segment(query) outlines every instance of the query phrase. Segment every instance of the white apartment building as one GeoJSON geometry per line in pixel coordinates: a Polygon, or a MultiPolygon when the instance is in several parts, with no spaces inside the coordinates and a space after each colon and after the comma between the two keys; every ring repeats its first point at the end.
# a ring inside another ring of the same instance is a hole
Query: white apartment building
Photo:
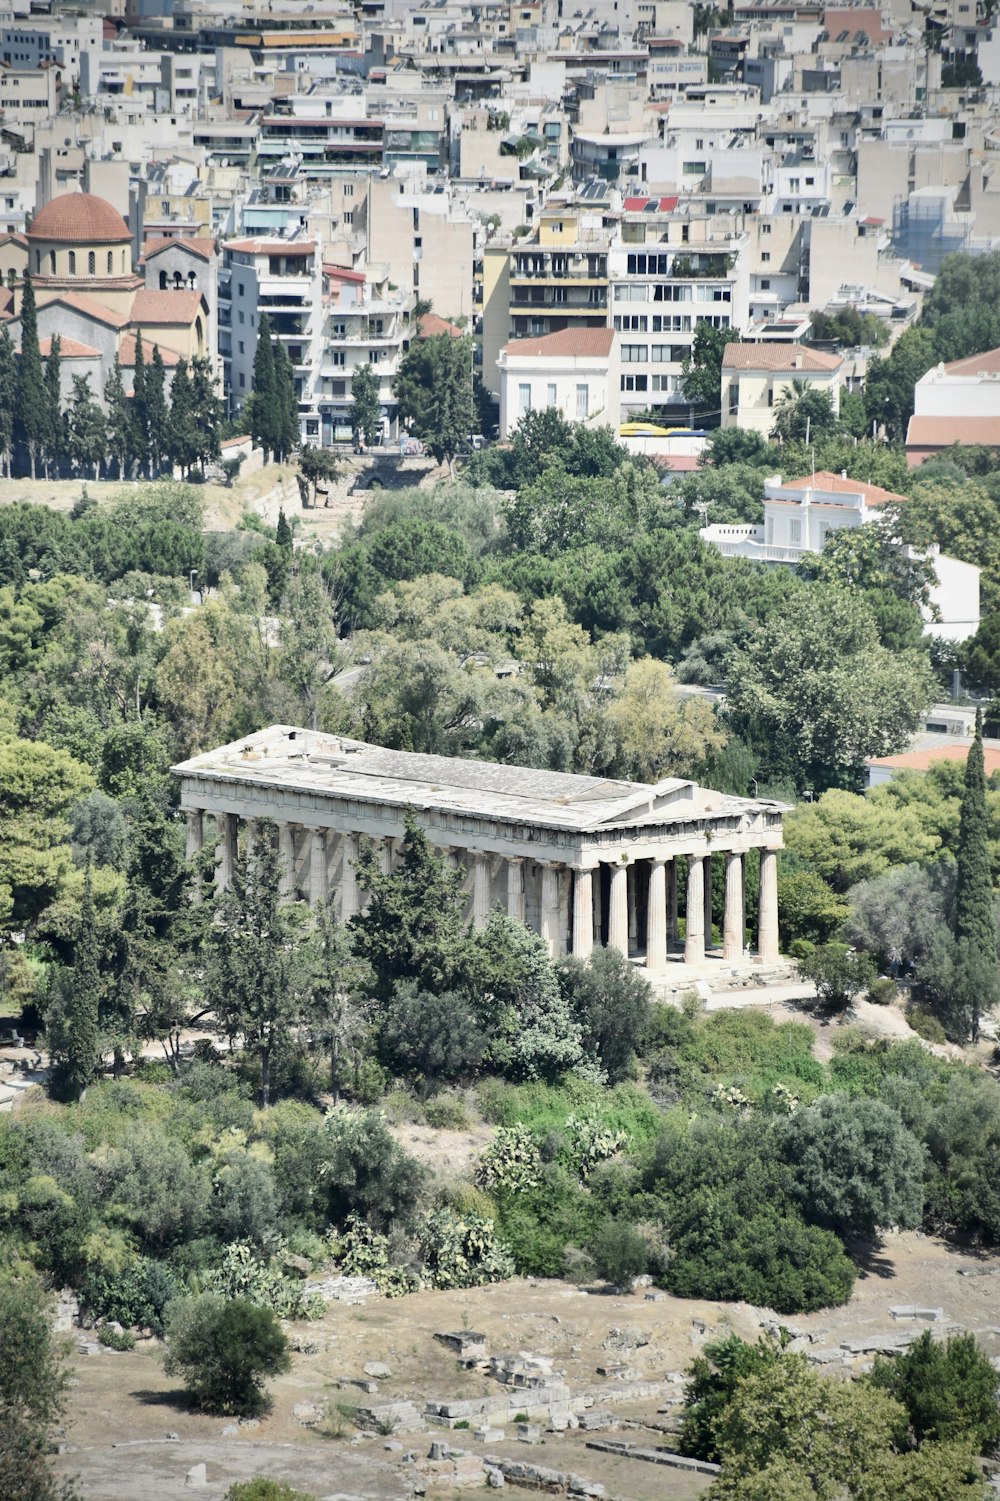
{"type": "Polygon", "coordinates": [[[795,389],[796,384],[829,394],[835,414],[839,414],[840,394],[844,379],[844,359],[797,343],[766,342],[762,343],[732,343],[725,349],[722,362],[721,397],[722,426],[757,431],[763,436],[770,436],[775,420],[775,408],[784,396],[795,389]]]}
{"type": "Polygon", "coordinates": [[[103,47],[103,21],[100,15],[67,15],[54,17],[35,16],[0,26],[0,62],[17,69],[38,70],[45,62],[58,64],[64,83],[71,87],[79,81],[81,53],[85,51],[100,52],[103,47]]]}
{"type": "Polygon", "coordinates": [[[618,236],[607,251],[612,326],[618,334],[621,369],[621,418],[628,421],[629,412],[657,406],[686,409],[681,388],[683,359],[690,352],[699,324],[745,331],[749,318],[749,236],[726,218],[690,219],[676,214],[676,199],[649,200],[628,198],[618,236]]]}
{"type": "Polygon", "coordinates": [[[616,333],[610,328],[568,328],[539,337],[514,340],[502,349],[497,363],[500,375],[500,439],[506,440],[526,412],[553,408],[569,421],[618,428],[620,420],[619,364],[616,333]]]}
{"type": "Polygon", "coordinates": [[[323,267],[324,296],[318,366],[312,388],[312,410],[305,416],[305,435],[324,444],[351,439],[352,378],[358,369],[368,364],[378,376],[383,425],[382,440],[389,443],[399,436],[398,405],[392,388],[403,356],[410,346],[413,293],[392,286],[385,268],[364,271],[328,265],[323,267]]]}
{"type": "Polygon", "coordinates": [[[261,314],[268,313],[274,338],[284,344],[293,365],[301,412],[311,409],[322,322],[322,263],[317,241],[260,239],[229,240],[223,247],[218,284],[218,320],[224,396],[230,412],[237,412],[251,392],[253,367],[261,314]]]}

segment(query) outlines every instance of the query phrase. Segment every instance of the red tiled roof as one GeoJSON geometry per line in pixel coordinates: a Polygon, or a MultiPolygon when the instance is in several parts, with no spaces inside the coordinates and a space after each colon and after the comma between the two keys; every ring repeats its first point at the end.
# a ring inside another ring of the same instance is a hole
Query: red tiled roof
{"type": "Polygon", "coordinates": [[[298,241],[290,242],[279,239],[244,239],[224,242],[224,248],[252,254],[274,254],[289,257],[306,257],[315,251],[315,241],[298,241]]]}
{"type": "Polygon", "coordinates": [[[86,316],[115,328],[123,328],[130,322],[129,318],[105,306],[95,299],[77,293],[63,292],[50,303],[44,305],[47,307],[62,303],[86,316]]]}
{"type": "Polygon", "coordinates": [[[132,306],[130,322],[136,325],[178,325],[189,326],[194,320],[202,305],[203,297],[200,292],[188,290],[143,290],[136,293],[132,306]]]}
{"type": "Polygon", "coordinates": [[[323,271],[324,275],[340,280],[362,285],[366,279],[365,272],[333,265],[323,264],[323,271]]]}
{"type": "Polygon", "coordinates": [[[143,259],[148,260],[170,248],[181,248],[203,260],[209,261],[215,252],[215,240],[207,237],[165,237],[148,241],[143,248],[143,259]]]}
{"type": "Polygon", "coordinates": [[[0,238],[0,245],[4,245],[10,243],[16,243],[21,247],[27,249],[28,245],[27,236],[19,231],[14,233],[4,233],[0,238]]]}
{"type": "Polygon", "coordinates": [[[114,207],[104,199],[86,193],[70,192],[54,199],[44,206],[35,217],[28,233],[29,239],[82,244],[117,244],[130,242],[131,236],[125,221],[114,207]]]}
{"type": "MultiPolygon", "coordinates": [[[[126,334],[121,338],[119,350],[119,362],[122,367],[134,367],[136,360],[136,352],[137,340],[134,334],[126,334]]],[[[179,362],[180,356],[172,350],[160,347],[159,351],[165,367],[175,367],[179,362]]],[[[142,343],[143,359],[146,364],[151,363],[153,358],[154,342],[143,338],[142,343]]]]}
{"type": "Polygon", "coordinates": [[[421,315],[418,321],[418,337],[427,338],[448,335],[455,338],[461,338],[464,332],[462,328],[432,312],[421,315]]]}
{"type": "Polygon", "coordinates": [[[863,495],[866,505],[877,506],[899,502],[905,503],[906,497],[876,485],[863,482],[828,471],[819,471],[814,474],[786,482],[782,487],[803,491],[811,489],[842,494],[863,495]]]}
{"type": "Polygon", "coordinates": [[[776,373],[786,373],[793,376],[797,373],[824,373],[838,371],[844,363],[842,356],[827,354],[796,343],[730,343],[725,347],[722,363],[723,370],[760,370],[776,373]]]}
{"type": "MultiPolygon", "coordinates": [[[[68,338],[60,336],[59,349],[60,358],[101,358],[100,351],[87,344],[68,338]]],[[[51,353],[52,337],[46,337],[39,340],[39,349],[42,356],[46,357],[51,353]]]]}
{"type": "Polygon", "coordinates": [[[946,373],[953,375],[1000,374],[1000,347],[988,351],[951,362],[945,363],[943,367],[946,373]]]}
{"type": "Polygon", "coordinates": [[[598,328],[565,329],[535,338],[526,338],[513,341],[504,346],[501,352],[512,356],[571,357],[607,357],[610,353],[614,337],[614,330],[604,327],[598,328]]]}
{"type": "MultiPolygon", "coordinates": [[[[894,770],[927,771],[932,765],[944,762],[965,763],[973,741],[971,736],[967,744],[947,744],[926,749],[901,753],[896,755],[870,759],[865,765],[884,767],[894,770]]],[[[985,742],[983,748],[985,774],[989,776],[1000,770],[1000,744],[985,742]]]]}
{"type": "Polygon", "coordinates": [[[906,441],[906,448],[934,447],[947,448],[954,444],[970,446],[1000,447],[1000,417],[958,416],[960,417],[914,415],[909,420],[906,441]]]}

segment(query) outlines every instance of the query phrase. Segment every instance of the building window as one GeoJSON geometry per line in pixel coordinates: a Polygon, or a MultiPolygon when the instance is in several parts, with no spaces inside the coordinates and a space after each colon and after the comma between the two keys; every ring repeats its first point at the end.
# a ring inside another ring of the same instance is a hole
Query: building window
{"type": "Polygon", "coordinates": [[[774,393],[773,388],[769,388],[767,394],[767,402],[768,408],[773,408],[774,402],[774,393]]]}
{"type": "Polygon", "coordinates": [[[96,274],[96,253],[92,251],[88,253],[88,275],[93,276],[96,274]]]}
{"type": "Polygon", "coordinates": [[[69,273],[72,277],[76,275],[76,255],[74,251],[70,251],[68,254],[69,273]]]}
{"type": "Polygon", "coordinates": [[[801,520],[791,520],[789,524],[789,539],[791,547],[797,547],[801,546],[801,520]]]}
{"type": "Polygon", "coordinates": [[[343,195],[345,198],[349,198],[353,197],[353,184],[345,183],[343,186],[343,195]]]}
{"type": "Polygon", "coordinates": [[[555,383],[548,383],[547,388],[547,406],[553,408],[558,405],[557,392],[557,387],[555,383]]]}
{"type": "Polygon", "coordinates": [[[344,351],[337,351],[335,350],[331,352],[331,365],[336,368],[344,367],[346,362],[346,355],[344,351]]]}
{"type": "Polygon", "coordinates": [[[621,349],[621,363],[645,363],[648,358],[648,346],[644,344],[622,344],[621,349]]]}
{"type": "Polygon", "coordinates": [[[245,352],[245,346],[244,341],[240,340],[238,343],[239,352],[242,356],[245,352]]]}
{"type": "Polygon", "coordinates": [[[621,390],[624,392],[646,392],[648,388],[648,378],[646,374],[623,374],[621,377],[621,390]]]}
{"type": "Polygon", "coordinates": [[[56,270],[56,255],[55,251],[50,251],[49,255],[50,263],[50,273],[55,276],[56,270]]]}
{"type": "Polygon", "coordinates": [[[738,411],[739,401],[739,382],[731,382],[729,389],[729,411],[730,415],[736,415],[738,411]]]}
{"type": "Polygon", "coordinates": [[[531,387],[530,383],[521,383],[518,387],[518,408],[519,416],[522,416],[531,410],[531,387]]]}
{"type": "Polygon", "coordinates": [[[766,222],[761,222],[761,233],[765,235],[770,235],[772,231],[772,227],[770,223],[766,222]]]}
{"type": "Polygon", "coordinates": [[[763,291],[769,291],[771,286],[770,279],[766,278],[762,278],[760,284],[760,289],[763,291]]]}
{"type": "Polygon", "coordinates": [[[238,314],[238,318],[241,325],[245,323],[245,317],[244,313],[241,309],[238,314]]]}
{"type": "Polygon", "coordinates": [[[110,276],[113,272],[113,252],[109,251],[107,254],[106,266],[107,264],[107,272],[110,276]]]}
{"type": "Polygon", "coordinates": [[[160,290],[166,290],[168,284],[166,271],[161,270],[159,274],[159,286],[160,290]]]}
{"type": "Polygon", "coordinates": [[[586,384],[578,384],[576,387],[576,420],[581,421],[586,420],[589,415],[589,386],[586,384]]]}
{"type": "Polygon", "coordinates": [[[239,377],[239,382],[240,388],[245,388],[245,374],[242,372],[240,372],[239,377]]]}

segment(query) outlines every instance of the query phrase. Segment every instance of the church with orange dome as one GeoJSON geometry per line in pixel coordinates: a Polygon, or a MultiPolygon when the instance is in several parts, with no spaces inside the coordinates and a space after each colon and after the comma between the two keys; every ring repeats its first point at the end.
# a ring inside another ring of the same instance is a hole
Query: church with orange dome
{"type": "MultiPolygon", "coordinates": [[[[74,374],[89,375],[92,394],[100,401],[117,356],[126,390],[131,390],[139,340],[147,364],[158,347],[169,375],[179,361],[201,354],[212,358],[208,277],[198,280],[206,255],[192,242],[189,275],[165,290],[157,268],[144,263],[142,275],[133,262],[133,237],[124,218],[108,201],[88,193],[70,192],[51,200],[37,212],[25,234],[0,236],[0,267],[7,279],[7,307],[1,312],[16,348],[20,347],[24,275],[30,275],[36,301],[39,344],[44,357],[50,352],[52,338],[59,336],[61,387],[68,397],[74,374]]],[[[177,241],[178,252],[187,242],[177,241]]]]}

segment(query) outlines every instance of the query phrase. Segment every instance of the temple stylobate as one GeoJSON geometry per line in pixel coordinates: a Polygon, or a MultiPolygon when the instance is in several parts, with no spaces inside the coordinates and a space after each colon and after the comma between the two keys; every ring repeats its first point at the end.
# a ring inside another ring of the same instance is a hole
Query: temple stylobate
{"type": "Polygon", "coordinates": [[[264,820],[276,825],[286,896],[318,904],[333,898],[338,917],[346,921],[365,904],[356,869],[361,840],[372,841],[388,871],[397,857],[410,809],[431,841],[462,871],[470,921],[481,926],[497,905],[540,933],[554,957],[568,952],[585,959],[597,945],[612,946],[661,973],[674,955],[688,965],[702,964],[712,937],[712,861],[724,861],[723,959],[743,959],[746,931],[744,856],[760,850],[758,958],[765,963],[778,958],[777,851],[781,846],[783,805],[768,800],[736,798],[675,777],[647,784],[391,750],[322,732],[275,725],[177,765],[190,858],[210,839],[216,844],[216,882],[228,886],[241,847],[250,850],[264,820]],[[678,948],[678,894],[685,892],[683,956],[678,948]]]}

